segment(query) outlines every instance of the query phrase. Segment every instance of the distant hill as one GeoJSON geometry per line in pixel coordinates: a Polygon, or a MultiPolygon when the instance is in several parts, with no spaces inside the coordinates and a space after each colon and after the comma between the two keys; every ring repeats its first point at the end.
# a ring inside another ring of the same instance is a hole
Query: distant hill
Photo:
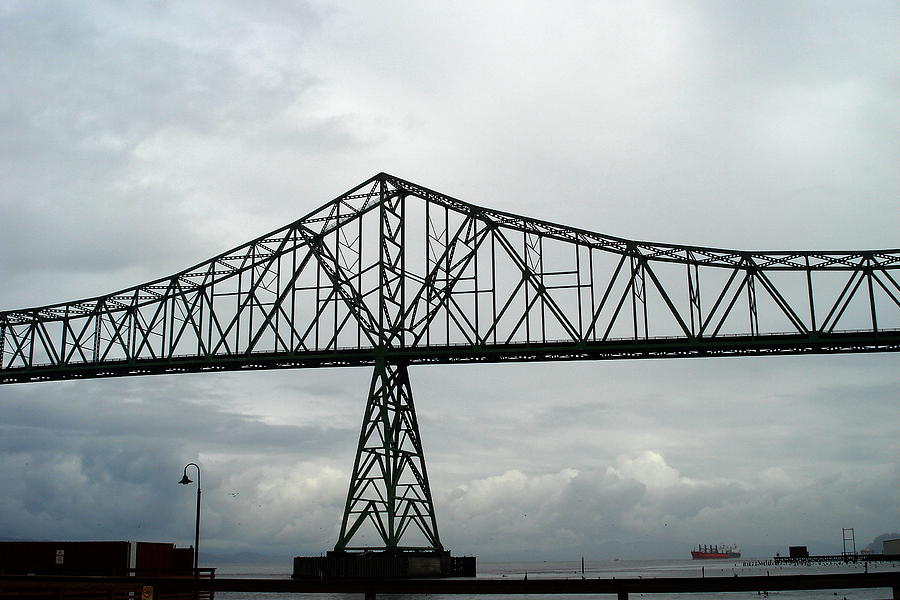
{"type": "Polygon", "coordinates": [[[876,553],[883,553],[883,541],[891,539],[900,539],[900,533],[895,532],[893,533],[886,533],[878,536],[869,544],[861,550],[869,551],[876,553]]]}

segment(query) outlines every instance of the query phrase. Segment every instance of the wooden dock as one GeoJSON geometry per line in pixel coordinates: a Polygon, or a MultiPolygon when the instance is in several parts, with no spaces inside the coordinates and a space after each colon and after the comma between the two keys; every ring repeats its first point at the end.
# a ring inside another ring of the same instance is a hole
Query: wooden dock
{"type": "Polygon", "coordinates": [[[839,554],[837,555],[812,555],[799,557],[795,556],[777,556],[772,559],[774,565],[802,565],[800,566],[815,564],[842,564],[896,562],[900,562],[900,555],[894,554],[839,554]]]}

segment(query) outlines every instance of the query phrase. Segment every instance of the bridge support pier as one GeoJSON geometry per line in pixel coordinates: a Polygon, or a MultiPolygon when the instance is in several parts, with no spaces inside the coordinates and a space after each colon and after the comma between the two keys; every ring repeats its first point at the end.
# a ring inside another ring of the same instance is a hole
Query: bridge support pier
{"type": "Polygon", "coordinates": [[[440,541],[406,364],[390,362],[380,357],[376,363],[370,387],[339,537],[334,551],[354,550],[409,551],[439,551],[443,549],[440,541]],[[374,530],[382,545],[351,546],[350,542],[362,530],[374,530]],[[408,532],[414,543],[401,544],[401,538],[408,532]]]}

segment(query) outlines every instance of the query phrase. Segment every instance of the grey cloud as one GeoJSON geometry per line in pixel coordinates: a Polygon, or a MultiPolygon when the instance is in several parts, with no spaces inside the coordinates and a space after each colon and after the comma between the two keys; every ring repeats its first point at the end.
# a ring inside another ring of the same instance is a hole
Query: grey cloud
{"type": "MultiPolygon", "coordinates": [[[[840,529],[840,520],[852,518],[859,529],[874,536],[886,515],[896,514],[896,508],[887,508],[891,500],[854,477],[840,475],[799,484],[773,475],[748,481],[685,478],[658,454],[646,452],[634,457],[623,457],[604,471],[560,471],[555,473],[529,476],[517,471],[466,483],[440,498],[445,509],[441,515],[462,530],[451,535],[454,542],[472,544],[493,556],[542,556],[560,559],[604,555],[623,543],[647,559],[683,555],[699,539],[731,539],[750,547],[771,547],[785,537],[823,544],[809,528],[840,529]],[[835,499],[843,497],[857,504],[851,511],[835,499]],[[772,536],[773,528],[781,528],[784,536],[772,536]],[[654,539],[655,547],[641,542],[654,539]]],[[[884,482],[897,481],[895,468],[884,482]]],[[[820,547],[822,552],[834,550],[834,543],[820,547]]]]}
{"type": "Polygon", "coordinates": [[[53,432],[58,439],[55,445],[88,440],[96,437],[125,443],[131,439],[151,438],[162,444],[185,444],[189,439],[196,448],[218,449],[240,447],[247,451],[272,451],[305,454],[328,455],[335,448],[351,442],[357,428],[345,426],[326,427],[318,426],[265,424],[252,416],[226,412],[183,399],[203,395],[187,384],[162,385],[156,388],[143,388],[145,397],[136,401],[133,395],[116,391],[110,386],[87,385],[67,384],[30,389],[31,393],[17,394],[18,390],[3,389],[4,402],[0,406],[4,424],[0,427],[21,434],[10,436],[7,441],[17,439],[27,442],[34,435],[45,436],[43,441],[47,443],[47,432],[53,432]]]}
{"type": "MultiPolygon", "coordinates": [[[[896,37],[894,3],[615,3],[523,6],[512,23],[503,9],[459,4],[440,13],[420,3],[360,4],[271,2],[258,6],[231,0],[215,3],[19,2],[0,9],[0,73],[7,88],[0,101],[0,309],[17,308],[98,295],[173,273],[299,217],[382,169],[477,204],[627,237],[737,248],[897,247],[896,37]]],[[[761,548],[832,537],[847,524],[872,538],[897,519],[895,438],[896,356],[884,355],[414,368],[411,374],[442,533],[455,550],[513,557],[521,546],[545,550],[546,556],[684,554],[686,545],[729,538],[761,548]]],[[[193,490],[172,484],[189,459],[204,464],[205,521],[212,547],[318,553],[334,542],[370,374],[363,369],[142,378],[0,387],[0,536],[168,539],[190,544],[193,490]]],[[[816,289],[836,296],[844,282],[835,278],[816,289]]]]}
{"type": "Polygon", "coordinates": [[[836,78],[857,79],[861,68],[886,77],[892,67],[881,59],[891,54],[890,46],[897,41],[890,33],[890,21],[898,15],[896,4],[869,2],[863,12],[843,4],[823,4],[812,1],[804,1],[787,4],[775,1],[764,1],[749,6],[732,3],[695,3],[695,13],[704,25],[704,34],[724,53],[722,66],[730,64],[734,70],[728,76],[737,73],[749,80],[787,85],[830,83],[836,78]]]}
{"type": "Polygon", "coordinates": [[[112,539],[164,539],[187,541],[190,494],[175,484],[186,461],[199,461],[203,467],[206,534],[224,548],[271,546],[266,537],[275,536],[284,554],[331,534],[340,512],[349,465],[343,455],[355,439],[356,429],[327,429],[297,425],[268,425],[249,417],[162,396],[176,387],[165,386],[140,401],[110,393],[110,386],[87,384],[76,398],[68,397],[74,386],[41,386],[3,389],[0,434],[0,476],[7,482],[0,493],[0,535],[23,538],[112,539]],[[294,527],[294,535],[283,534],[283,528],[294,527]]]}
{"type": "MultiPolygon", "coordinates": [[[[297,3],[242,17],[239,11],[192,12],[176,4],[119,6],[102,2],[89,11],[69,5],[31,3],[9,9],[2,17],[7,35],[0,44],[0,70],[11,91],[0,103],[0,118],[4,123],[6,192],[0,200],[0,218],[5,224],[7,251],[0,253],[4,280],[25,282],[43,271],[63,290],[73,273],[122,272],[118,286],[124,287],[178,271],[245,240],[219,237],[205,220],[241,217],[215,211],[210,187],[191,183],[189,170],[205,169],[202,156],[225,149],[238,154],[220,158],[251,163],[260,159],[244,155],[255,146],[341,148],[356,142],[335,123],[309,117],[291,118],[291,110],[301,114],[306,94],[316,81],[288,53],[293,39],[319,27],[318,13],[297,3]],[[287,14],[302,18],[289,29],[276,19],[287,14]],[[221,44],[223,35],[234,43],[221,44]]],[[[244,194],[242,210],[252,211],[261,201],[251,192],[244,194]]],[[[79,297],[119,288],[77,289],[79,297]]],[[[242,190],[246,180],[239,176],[224,186],[242,190]]],[[[231,169],[213,169],[225,183],[231,169]]],[[[261,229],[242,236],[260,235],[261,229]]]]}

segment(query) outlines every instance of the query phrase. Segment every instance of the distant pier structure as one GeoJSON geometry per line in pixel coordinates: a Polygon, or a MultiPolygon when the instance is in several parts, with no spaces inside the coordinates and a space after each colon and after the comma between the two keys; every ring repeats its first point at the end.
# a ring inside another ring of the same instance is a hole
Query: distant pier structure
{"type": "MultiPolygon", "coordinates": [[[[883,545],[883,551],[879,553],[864,550],[860,552],[856,551],[854,529],[843,528],[843,550],[841,554],[819,555],[810,554],[806,545],[790,546],[787,557],[778,555],[767,561],[754,561],[758,564],[762,562],[773,565],[795,565],[887,562],[900,562],[900,540],[884,540],[883,545]]],[[[744,566],[750,566],[746,562],[744,566]]]]}

